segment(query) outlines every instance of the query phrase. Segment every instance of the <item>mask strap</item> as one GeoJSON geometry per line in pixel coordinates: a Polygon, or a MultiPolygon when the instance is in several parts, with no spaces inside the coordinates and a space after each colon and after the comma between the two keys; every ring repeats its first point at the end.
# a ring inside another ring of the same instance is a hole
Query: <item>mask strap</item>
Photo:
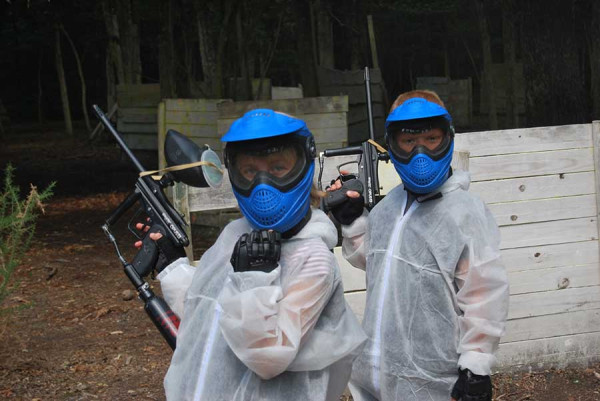
{"type": "Polygon", "coordinates": [[[140,172],[139,175],[141,177],[152,175],[152,179],[160,179],[163,174],[167,172],[173,171],[177,171],[195,167],[205,165],[216,169],[221,175],[225,174],[223,170],[213,163],[208,161],[199,161],[197,162],[189,163],[180,165],[172,166],[157,170],[140,172]],[[160,173],[161,175],[156,175],[160,173]]]}

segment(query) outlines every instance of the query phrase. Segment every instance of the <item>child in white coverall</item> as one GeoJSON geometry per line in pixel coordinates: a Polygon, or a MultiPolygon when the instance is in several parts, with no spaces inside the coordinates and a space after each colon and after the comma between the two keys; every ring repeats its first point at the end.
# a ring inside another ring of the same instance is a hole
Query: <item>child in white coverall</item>
{"type": "Polygon", "coordinates": [[[152,233],[165,259],[173,261],[157,275],[167,302],[181,319],[176,348],[164,382],[167,400],[245,400],[312,400],[337,401],[347,385],[353,361],[366,338],[359,323],[345,303],[339,269],[331,249],[337,244],[336,227],[323,212],[311,206],[319,201],[313,185],[315,146],[313,137],[302,120],[271,110],[258,109],[250,111],[234,123],[222,140],[226,143],[225,160],[234,193],[244,217],[227,225],[211,248],[206,251],[196,267],[166,242],[168,238],[152,233]]]}
{"type": "MultiPolygon", "coordinates": [[[[349,190],[347,200],[331,212],[342,223],[343,255],[352,265],[367,270],[367,300],[363,323],[368,340],[355,362],[349,387],[355,401],[379,400],[492,401],[491,368],[495,360],[494,354],[504,330],[508,311],[508,282],[499,251],[500,236],[496,221],[482,200],[467,191],[470,181],[469,173],[450,169],[454,135],[450,115],[435,92],[418,90],[399,95],[386,122],[386,140],[391,159],[403,183],[393,189],[369,213],[363,208],[362,194],[349,190]]],[[[339,179],[330,190],[338,190],[343,187],[339,179]]]]}

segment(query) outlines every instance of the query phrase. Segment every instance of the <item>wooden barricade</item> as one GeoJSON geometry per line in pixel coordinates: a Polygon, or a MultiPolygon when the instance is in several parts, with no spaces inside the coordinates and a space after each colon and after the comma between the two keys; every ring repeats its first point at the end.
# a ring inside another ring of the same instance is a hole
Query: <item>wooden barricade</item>
{"type": "Polygon", "coordinates": [[[158,146],[156,141],[157,129],[157,106],[160,101],[160,84],[122,84],[117,86],[117,101],[118,105],[117,116],[117,130],[122,134],[125,141],[130,148],[136,150],[156,150],[158,146]]]}
{"type": "MultiPolygon", "coordinates": [[[[485,201],[499,224],[502,237],[501,251],[510,281],[510,306],[506,332],[501,341],[498,357],[500,370],[538,369],[571,365],[586,365],[600,360],[600,263],[598,213],[600,178],[598,168],[600,161],[600,121],[588,124],[456,134],[454,167],[469,170],[472,178],[470,190],[485,201]]],[[[350,266],[341,256],[340,248],[335,248],[341,268],[347,300],[359,318],[363,317],[365,297],[365,273],[350,266]]],[[[187,213],[204,208],[212,200],[212,207],[234,208],[236,204],[225,177],[223,192],[217,196],[209,189],[194,190],[179,198],[179,208],[187,213]]],[[[380,179],[385,189],[397,185],[399,180],[391,164],[380,163],[380,179]]],[[[325,183],[337,175],[336,166],[352,157],[327,159],[323,179],[325,183]]]]}
{"type": "Polygon", "coordinates": [[[511,285],[509,317],[506,333],[502,339],[498,356],[500,368],[507,370],[558,367],[575,364],[585,365],[600,359],[600,276],[598,238],[598,177],[600,123],[457,134],[455,148],[470,150],[469,162],[472,179],[471,191],[479,195],[488,205],[499,225],[502,237],[501,250],[511,285]]]}

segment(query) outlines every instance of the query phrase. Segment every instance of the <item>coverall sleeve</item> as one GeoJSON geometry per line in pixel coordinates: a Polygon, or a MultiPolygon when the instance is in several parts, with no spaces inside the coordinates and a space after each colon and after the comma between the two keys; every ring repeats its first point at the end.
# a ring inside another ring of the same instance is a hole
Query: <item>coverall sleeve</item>
{"type": "Polygon", "coordinates": [[[342,255],[347,261],[355,267],[365,270],[366,268],[366,255],[368,251],[368,213],[365,208],[362,215],[349,225],[342,225],[342,255]]]}
{"type": "Polygon", "coordinates": [[[499,246],[500,234],[494,219],[486,207],[487,229],[478,235],[478,239],[475,239],[465,246],[455,273],[455,281],[459,289],[457,293],[458,306],[464,314],[459,317],[460,336],[458,350],[460,356],[458,362],[460,368],[466,368],[479,375],[490,375],[492,366],[495,362],[494,353],[497,349],[500,338],[504,332],[508,313],[509,293],[509,287],[507,275],[500,256],[499,246]]]}
{"type": "Polygon", "coordinates": [[[332,293],[334,276],[333,269],[334,257],[324,244],[317,248],[313,242],[311,246],[301,246],[289,262],[284,268],[294,269],[284,286],[281,285],[281,265],[269,273],[255,271],[230,274],[218,300],[224,313],[220,321],[221,332],[232,350],[242,362],[263,379],[270,379],[285,371],[295,358],[306,336],[314,326],[332,293]]]}
{"type": "Polygon", "coordinates": [[[185,295],[191,283],[196,268],[190,264],[188,258],[184,257],[175,261],[166,267],[157,277],[161,284],[161,289],[165,300],[178,317],[183,318],[184,304],[185,295]]]}

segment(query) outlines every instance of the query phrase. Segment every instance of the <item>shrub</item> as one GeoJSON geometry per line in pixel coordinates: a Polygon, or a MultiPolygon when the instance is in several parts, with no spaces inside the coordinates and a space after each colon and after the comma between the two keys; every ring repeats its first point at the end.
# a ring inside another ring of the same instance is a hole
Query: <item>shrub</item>
{"type": "Polygon", "coordinates": [[[30,246],[35,230],[35,223],[40,212],[44,213],[44,203],[52,194],[54,183],[50,184],[44,191],[40,192],[32,184],[29,193],[25,198],[21,199],[19,188],[13,181],[14,167],[10,164],[5,168],[4,188],[0,196],[0,307],[6,298],[19,284],[13,279],[13,274],[30,246]]]}

